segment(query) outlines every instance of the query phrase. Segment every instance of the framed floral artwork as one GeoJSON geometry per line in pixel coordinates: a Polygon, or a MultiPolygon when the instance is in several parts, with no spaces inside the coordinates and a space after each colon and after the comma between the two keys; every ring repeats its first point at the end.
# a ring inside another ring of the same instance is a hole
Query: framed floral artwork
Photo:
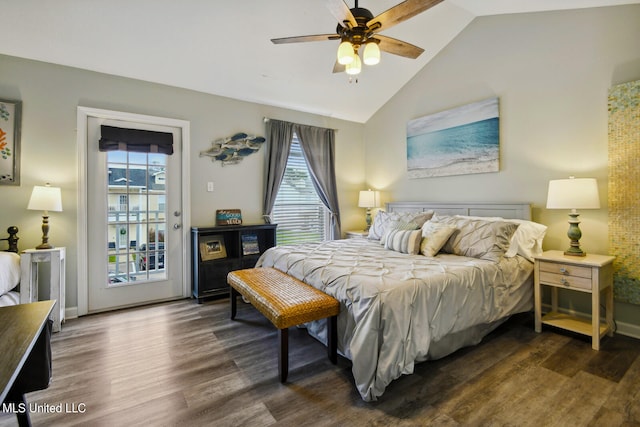
{"type": "Polygon", "coordinates": [[[20,181],[20,141],[21,119],[21,101],[0,99],[0,185],[19,185],[20,181]]]}

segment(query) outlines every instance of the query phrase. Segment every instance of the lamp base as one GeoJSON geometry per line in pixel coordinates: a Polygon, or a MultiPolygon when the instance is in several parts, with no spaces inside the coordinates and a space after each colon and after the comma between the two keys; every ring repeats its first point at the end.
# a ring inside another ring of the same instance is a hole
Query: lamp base
{"type": "Polygon", "coordinates": [[[43,215],[42,232],[43,232],[42,239],[42,243],[39,245],[35,248],[39,250],[44,249],[52,249],[55,247],[54,246],[48,243],[48,236],[49,228],[48,215],[43,215]]]}
{"type": "Polygon", "coordinates": [[[579,227],[580,220],[579,222],[578,218],[579,214],[576,212],[571,212],[569,215],[570,218],[569,223],[569,229],[567,234],[570,240],[570,246],[564,253],[565,255],[572,256],[586,256],[586,253],[580,248],[579,239],[583,236],[579,227]]]}
{"type": "Polygon", "coordinates": [[[575,248],[571,247],[565,251],[564,254],[564,255],[573,256],[580,256],[582,257],[586,256],[586,252],[584,252],[579,248],[575,248]]]}
{"type": "Polygon", "coordinates": [[[370,228],[372,223],[371,210],[370,208],[366,208],[366,219],[365,217],[366,223],[366,229],[365,227],[364,231],[369,231],[370,228]]]}

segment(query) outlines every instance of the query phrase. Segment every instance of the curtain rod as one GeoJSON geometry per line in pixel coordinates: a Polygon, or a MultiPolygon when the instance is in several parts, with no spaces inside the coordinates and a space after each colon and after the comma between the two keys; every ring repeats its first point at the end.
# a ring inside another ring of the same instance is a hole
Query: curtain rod
{"type": "MultiPolygon", "coordinates": [[[[333,132],[338,132],[339,130],[340,129],[330,128],[325,128],[320,126],[310,125],[305,125],[303,126],[308,126],[315,127],[323,129],[329,129],[335,131],[333,132]]],[[[271,119],[267,117],[263,117],[263,122],[266,123],[270,121],[271,119]]]]}

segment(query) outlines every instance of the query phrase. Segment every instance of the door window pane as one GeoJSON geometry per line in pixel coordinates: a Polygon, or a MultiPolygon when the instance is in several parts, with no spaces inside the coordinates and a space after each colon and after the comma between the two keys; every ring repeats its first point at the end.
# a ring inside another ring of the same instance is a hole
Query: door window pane
{"type": "Polygon", "coordinates": [[[109,267],[108,272],[110,286],[166,279],[165,258],[166,210],[166,155],[154,153],[152,154],[118,151],[107,152],[108,172],[108,222],[107,226],[109,267]]]}

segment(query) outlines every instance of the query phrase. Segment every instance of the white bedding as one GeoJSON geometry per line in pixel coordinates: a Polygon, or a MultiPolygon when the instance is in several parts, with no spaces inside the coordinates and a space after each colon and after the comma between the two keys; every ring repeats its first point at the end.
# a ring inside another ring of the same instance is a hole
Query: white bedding
{"type": "Polygon", "coordinates": [[[20,298],[19,293],[14,291],[10,291],[2,295],[0,295],[0,307],[18,305],[20,302],[20,298]]]}
{"type": "Polygon", "coordinates": [[[17,287],[20,281],[20,276],[21,272],[20,267],[20,257],[18,254],[11,252],[0,252],[0,298],[10,291],[17,287]]]}
{"type": "MultiPolygon", "coordinates": [[[[381,396],[389,383],[404,374],[412,373],[416,362],[441,357],[465,345],[476,343],[499,322],[514,313],[530,310],[532,306],[532,263],[520,256],[509,258],[505,257],[498,263],[479,259],[446,254],[431,257],[404,254],[384,249],[378,242],[362,239],[349,239],[299,245],[280,246],[270,249],[262,255],[256,266],[274,267],[313,286],[338,299],[342,305],[338,321],[338,348],[341,353],[352,361],[352,369],[357,389],[365,401],[372,401],[381,396]]],[[[307,324],[311,334],[326,344],[325,320],[307,324]]]]}

